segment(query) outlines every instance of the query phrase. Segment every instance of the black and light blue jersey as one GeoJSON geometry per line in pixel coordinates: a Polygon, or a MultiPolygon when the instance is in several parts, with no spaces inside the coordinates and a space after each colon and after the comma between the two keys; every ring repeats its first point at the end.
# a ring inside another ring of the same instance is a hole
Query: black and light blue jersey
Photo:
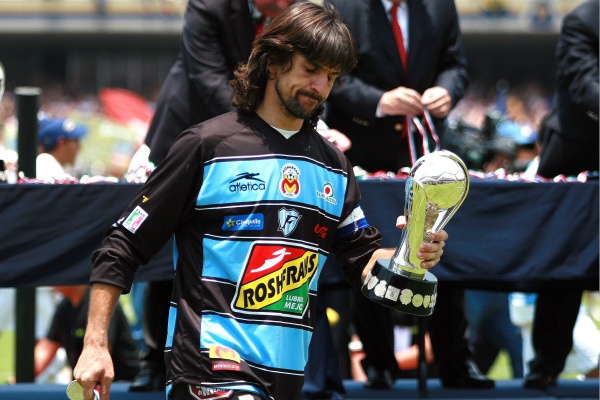
{"type": "MultiPolygon", "coordinates": [[[[106,240],[119,242],[118,248],[126,248],[127,255],[142,263],[156,251],[155,247],[174,233],[175,286],[169,319],[167,344],[169,383],[185,383],[207,387],[256,391],[276,399],[295,399],[300,395],[313,325],[318,279],[326,259],[332,251],[349,261],[346,272],[352,282],[377,246],[378,233],[367,225],[358,205],[360,197],[350,164],[344,156],[321,138],[309,123],[288,140],[256,116],[230,113],[191,128],[180,137],[165,160],[152,175],[106,240]],[[352,221],[342,229],[337,229],[345,219],[352,221]]],[[[129,268],[121,268],[114,280],[126,290],[130,284],[129,268]]],[[[103,257],[98,254],[94,276],[109,268],[108,249],[103,257]]]]}

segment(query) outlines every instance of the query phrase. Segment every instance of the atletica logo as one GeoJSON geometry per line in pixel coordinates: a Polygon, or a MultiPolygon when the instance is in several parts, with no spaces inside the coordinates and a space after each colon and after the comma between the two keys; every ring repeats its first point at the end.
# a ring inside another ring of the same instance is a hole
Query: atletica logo
{"type": "Polygon", "coordinates": [[[224,221],[222,226],[222,230],[230,231],[247,230],[262,230],[264,226],[264,214],[260,213],[255,214],[239,215],[232,215],[224,217],[224,221]]]}
{"type": "Polygon", "coordinates": [[[300,173],[300,169],[296,165],[288,163],[283,166],[281,170],[282,176],[280,183],[280,190],[283,196],[286,197],[294,198],[298,196],[301,188],[299,178],[300,173]]]}
{"type": "Polygon", "coordinates": [[[244,173],[237,174],[235,179],[229,182],[229,190],[232,192],[238,192],[255,191],[260,190],[264,191],[266,187],[265,182],[257,177],[260,173],[254,173],[242,172],[244,173]],[[245,182],[240,182],[242,180],[245,182]]]}
{"type": "Polygon", "coordinates": [[[297,247],[276,245],[257,244],[252,249],[246,266],[238,285],[238,290],[232,304],[232,308],[241,311],[249,311],[258,312],[273,311],[288,314],[302,315],[308,302],[309,285],[317,270],[319,257],[318,253],[297,247]]]}

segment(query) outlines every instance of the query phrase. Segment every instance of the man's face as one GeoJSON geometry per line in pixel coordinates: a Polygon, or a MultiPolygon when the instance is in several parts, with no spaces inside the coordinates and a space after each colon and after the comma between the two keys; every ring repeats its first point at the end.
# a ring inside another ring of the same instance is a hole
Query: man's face
{"type": "Polygon", "coordinates": [[[76,139],[71,139],[59,138],[55,153],[59,152],[55,156],[59,162],[63,165],[73,165],[80,150],[81,145],[80,140],[76,139]]]}
{"type": "Polygon", "coordinates": [[[324,102],[329,94],[337,77],[340,75],[340,71],[325,67],[320,67],[311,63],[303,56],[297,53],[293,55],[290,68],[286,70],[282,67],[277,67],[274,85],[284,113],[299,119],[309,119],[313,117],[318,106],[324,102]]]}
{"type": "Polygon", "coordinates": [[[266,17],[273,18],[280,14],[283,10],[293,2],[293,0],[254,0],[255,5],[262,15],[266,17]]]}

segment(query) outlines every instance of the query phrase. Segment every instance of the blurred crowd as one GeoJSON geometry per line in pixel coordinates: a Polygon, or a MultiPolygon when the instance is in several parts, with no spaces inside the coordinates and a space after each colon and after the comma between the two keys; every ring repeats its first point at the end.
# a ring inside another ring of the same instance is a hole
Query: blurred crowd
{"type": "MultiPolygon", "coordinates": [[[[42,91],[39,104],[39,120],[67,118],[87,128],[88,133],[81,141],[82,146],[74,163],[67,168],[71,176],[80,177],[85,175],[92,176],[103,176],[121,178],[126,171],[132,156],[143,141],[149,120],[150,114],[143,120],[132,115],[131,119],[122,118],[118,119],[107,114],[107,103],[103,104],[98,94],[71,94],[66,91],[63,85],[57,84],[41,87],[42,91]]],[[[0,103],[0,159],[4,159],[8,164],[13,165],[17,160],[18,126],[16,98],[14,93],[6,91],[0,103]]],[[[146,100],[148,109],[152,108],[151,100],[146,100]]]]}
{"type": "MultiPolygon", "coordinates": [[[[552,107],[552,98],[548,91],[534,83],[512,88],[504,81],[499,81],[495,86],[489,87],[476,82],[471,85],[465,97],[458,103],[449,116],[444,137],[444,146],[461,156],[470,170],[484,172],[503,171],[510,174],[524,172],[528,164],[537,156],[539,149],[537,144],[538,132],[541,123],[552,107]]],[[[82,139],[82,147],[76,162],[68,169],[72,176],[99,175],[120,178],[125,174],[132,156],[143,142],[151,115],[143,121],[132,113],[131,117],[113,118],[107,110],[108,105],[96,93],[80,94],[70,94],[61,84],[51,84],[41,88],[39,111],[40,118],[68,118],[87,127],[89,134],[82,139]]],[[[14,93],[7,91],[0,103],[0,158],[10,163],[16,162],[17,137],[18,133],[16,101],[14,93]]],[[[386,178],[397,176],[395,171],[361,171],[361,167],[357,166],[358,174],[364,178],[386,178]]],[[[153,109],[154,99],[146,99],[148,108],[153,109]]]]}

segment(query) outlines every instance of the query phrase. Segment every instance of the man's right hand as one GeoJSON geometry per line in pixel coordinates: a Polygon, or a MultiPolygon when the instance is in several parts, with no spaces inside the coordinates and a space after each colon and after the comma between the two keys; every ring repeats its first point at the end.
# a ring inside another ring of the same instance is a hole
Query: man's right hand
{"type": "Polygon", "coordinates": [[[401,86],[399,87],[384,93],[381,98],[379,103],[381,112],[389,116],[404,115],[419,115],[424,111],[421,102],[421,95],[415,90],[401,86]]]}
{"type": "Polygon", "coordinates": [[[100,400],[109,400],[110,396],[110,386],[114,378],[114,371],[112,361],[108,347],[104,346],[98,346],[84,345],[83,350],[75,367],[73,373],[74,377],[81,385],[83,389],[84,400],[94,400],[93,390],[98,386],[98,390],[100,394],[100,400]]]}
{"type": "Polygon", "coordinates": [[[110,400],[110,386],[114,378],[114,369],[110,353],[110,344],[108,340],[108,331],[113,310],[121,293],[121,288],[112,285],[100,283],[94,283],[91,290],[88,320],[84,340],[84,347],[73,372],[74,377],[81,385],[83,389],[84,400],[93,400],[93,390],[99,385],[100,400],[110,400]]]}

